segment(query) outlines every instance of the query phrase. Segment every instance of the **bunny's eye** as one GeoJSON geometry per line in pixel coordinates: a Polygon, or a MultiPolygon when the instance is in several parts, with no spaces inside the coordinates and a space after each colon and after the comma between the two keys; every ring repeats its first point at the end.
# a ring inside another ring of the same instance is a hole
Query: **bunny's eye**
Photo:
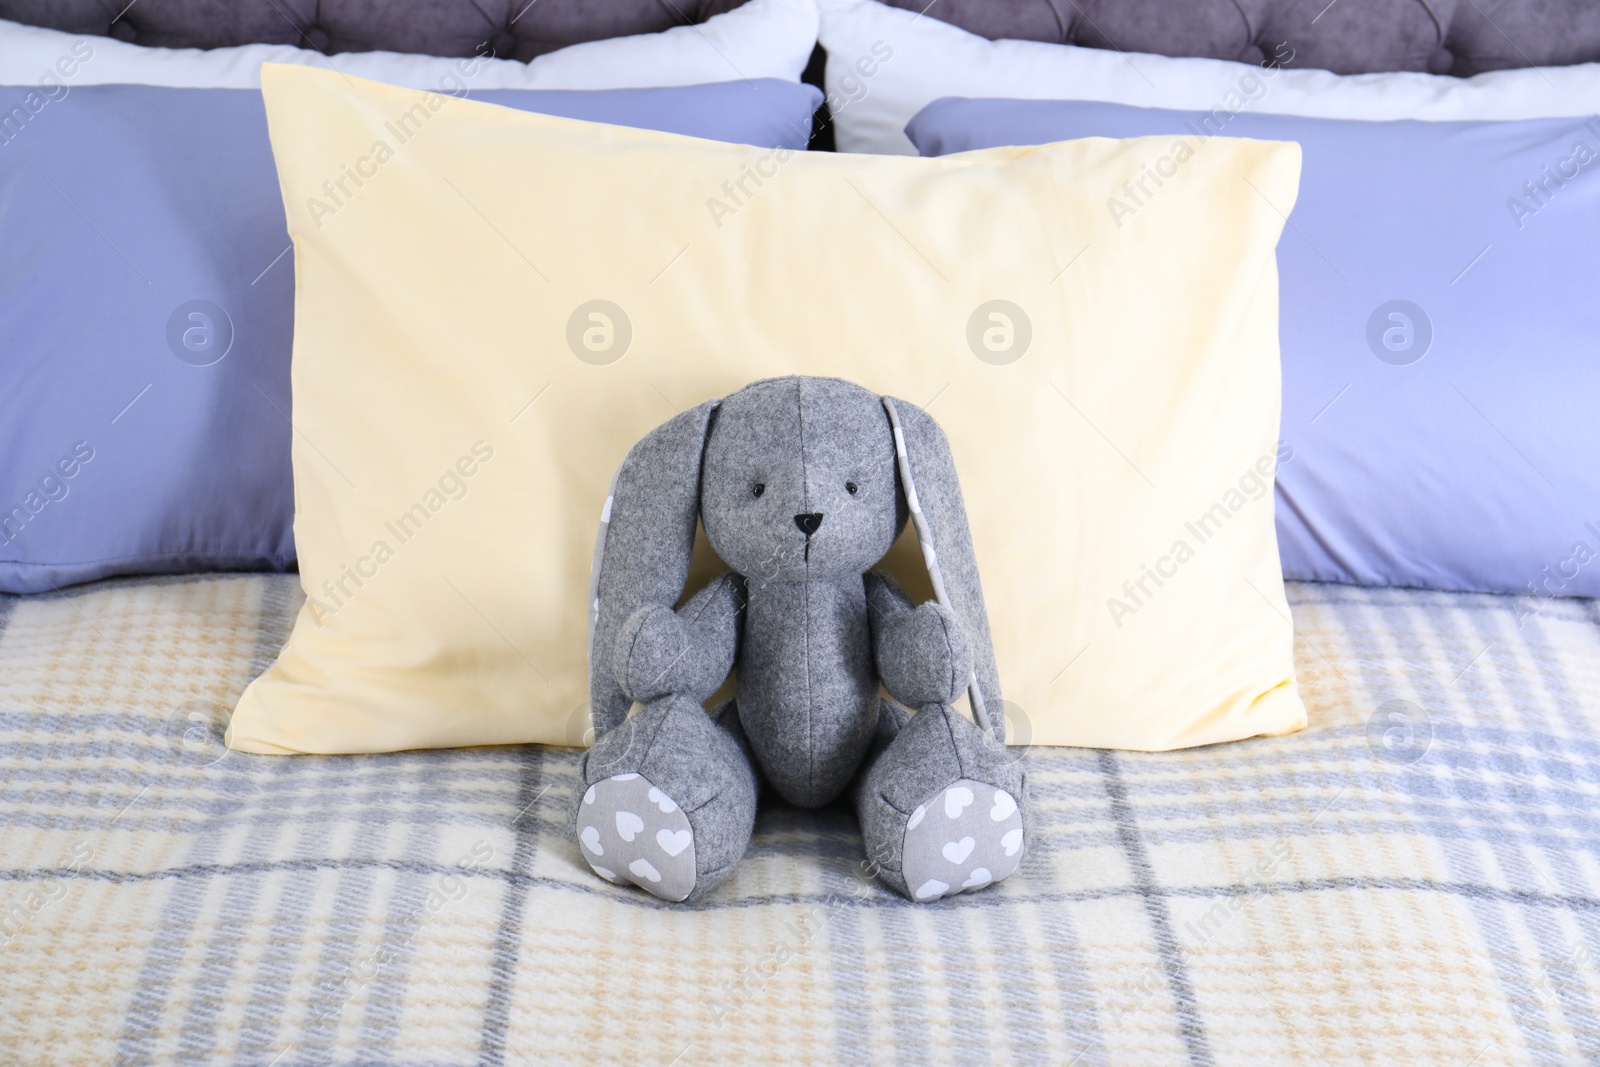
{"type": "Polygon", "coordinates": [[[858,487],[856,483],[852,481],[847,481],[845,484],[846,491],[851,495],[856,495],[858,491],[858,487]]]}
{"type": "Polygon", "coordinates": [[[752,495],[755,497],[760,497],[764,492],[766,487],[764,483],[757,482],[752,487],[752,495]]]}

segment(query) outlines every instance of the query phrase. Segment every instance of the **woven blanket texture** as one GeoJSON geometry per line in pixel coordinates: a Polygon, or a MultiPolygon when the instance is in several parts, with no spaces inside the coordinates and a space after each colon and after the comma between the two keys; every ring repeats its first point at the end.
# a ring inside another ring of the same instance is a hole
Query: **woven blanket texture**
{"type": "Polygon", "coordinates": [[[1299,677],[1312,719],[1304,733],[1164,754],[1014,747],[1030,775],[1039,821],[1023,867],[999,887],[928,906],[910,904],[868,878],[852,814],[764,805],[750,852],[731,880],[698,907],[674,906],[594,878],[564,831],[577,750],[526,746],[351,757],[257,757],[226,751],[220,739],[232,701],[284,642],[301,597],[295,576],[227,575],[110,581],[46,596],[0,599],[0,1061],[19,1064],[890,1064],[1558,1064],[1600,1060],[1600,608],[1593,602],[1291,584],[1299,677]]]}

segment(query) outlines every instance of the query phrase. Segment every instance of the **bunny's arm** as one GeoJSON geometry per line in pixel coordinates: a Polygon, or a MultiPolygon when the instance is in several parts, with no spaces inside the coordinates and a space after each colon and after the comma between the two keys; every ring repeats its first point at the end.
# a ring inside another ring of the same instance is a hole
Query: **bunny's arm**
{"type": "Polygon", "coordinates": [[[879,677],[892,697],[914,709],[929,704],[951,704],[966,690],[972,670],[972,656],[965,636],[954,614],[933,600],[915,606],[889,576],[873,570],[865,578],[873,651],[879,677]]]}
{"type": "Polygon", "coordinates": [[[643,606],[632,614],[620,628],[612,662],[615,677],[625,696],[642,704],[669,695],[687,697],[698,702],[710,696],[724,682],[737,657],[746,597],[744,579],[735,573],[724,573],[675,611],[660,605],[643,606]]]}

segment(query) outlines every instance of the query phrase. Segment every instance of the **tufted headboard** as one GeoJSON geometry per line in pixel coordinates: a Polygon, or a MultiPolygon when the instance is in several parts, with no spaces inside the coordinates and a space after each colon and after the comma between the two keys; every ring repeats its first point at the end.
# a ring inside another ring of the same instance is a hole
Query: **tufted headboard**
{"type": "MultiPolygon", "coordinates": [[[[1409,70],[1464,76],[1501,68],[1600,61],[1600,0],[931,0],[885,0],[992,38],[1005,37],[1164,54],[1259,61],[1285,41],[1293,47],[1297,66],[1322,68],[1341,73],[1409,70]]],[[[744,0],[134,0],[0,0],[0,18],[75,32],[110,35],[135,44],[212,47],[259,42],[293,44],[329,52],[385,50],[469,57],[487,44],[498,56],[525,60],[573,43],[697,23],[741,4],[744,0]]]]}
{"type": "MultiPolygon", "coordinates": [[[[988,38],[1011,38],[1152,53],[1259,62],[1285,41],[1292,47],[1296,65],[1347,73],[1414,71],[1465,76],[1496,69],[1600,61],[1600,0],[936,0],[926,13],[988,38]]],[[[894,6],[914,10],[928,8],[928,0],[884,0],[894,6]]]]}
{"type": "Polygon", "coordinates": [[[219,47],[258,43],[286,44],[333,53],[381,50],[455,57],[475,56],[487,44],[498,57],[524,61],[571,44],[612,37],[661,31],[687,23],[697,23],[741,5],[745,0],[134,0],[0,0],[0,19],[78,33],[111,36],[129,43],[161,47],[219,47]]]}

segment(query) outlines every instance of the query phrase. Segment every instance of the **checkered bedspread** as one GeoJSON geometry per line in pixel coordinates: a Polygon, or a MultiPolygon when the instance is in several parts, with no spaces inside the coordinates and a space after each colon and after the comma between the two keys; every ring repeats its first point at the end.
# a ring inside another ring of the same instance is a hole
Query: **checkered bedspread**
{"type": "Polygon", "coordinates": [[[864,878],[852,816],[766,808],[746,863],[705,905],[685,909],[598,882],[562,832],[576,753],[532,746],[352,758],[250,757],[220,747],[226,708],[281,644],[300,597],[293,577],[228,576],[108,582],[60,595],[0,600],[0,1053],[6,1063],[494,1064],[971,1063],[1133,1064],[1562,1063],[1600,1059],[1600,611],[1594,603],[1292,585],[1299,671],[1313,726],[1300,735],[1159,755],[1025,748],[1040,818],[1031,853],[1016,877],[986,893],[915,907],[864,878]]]}

